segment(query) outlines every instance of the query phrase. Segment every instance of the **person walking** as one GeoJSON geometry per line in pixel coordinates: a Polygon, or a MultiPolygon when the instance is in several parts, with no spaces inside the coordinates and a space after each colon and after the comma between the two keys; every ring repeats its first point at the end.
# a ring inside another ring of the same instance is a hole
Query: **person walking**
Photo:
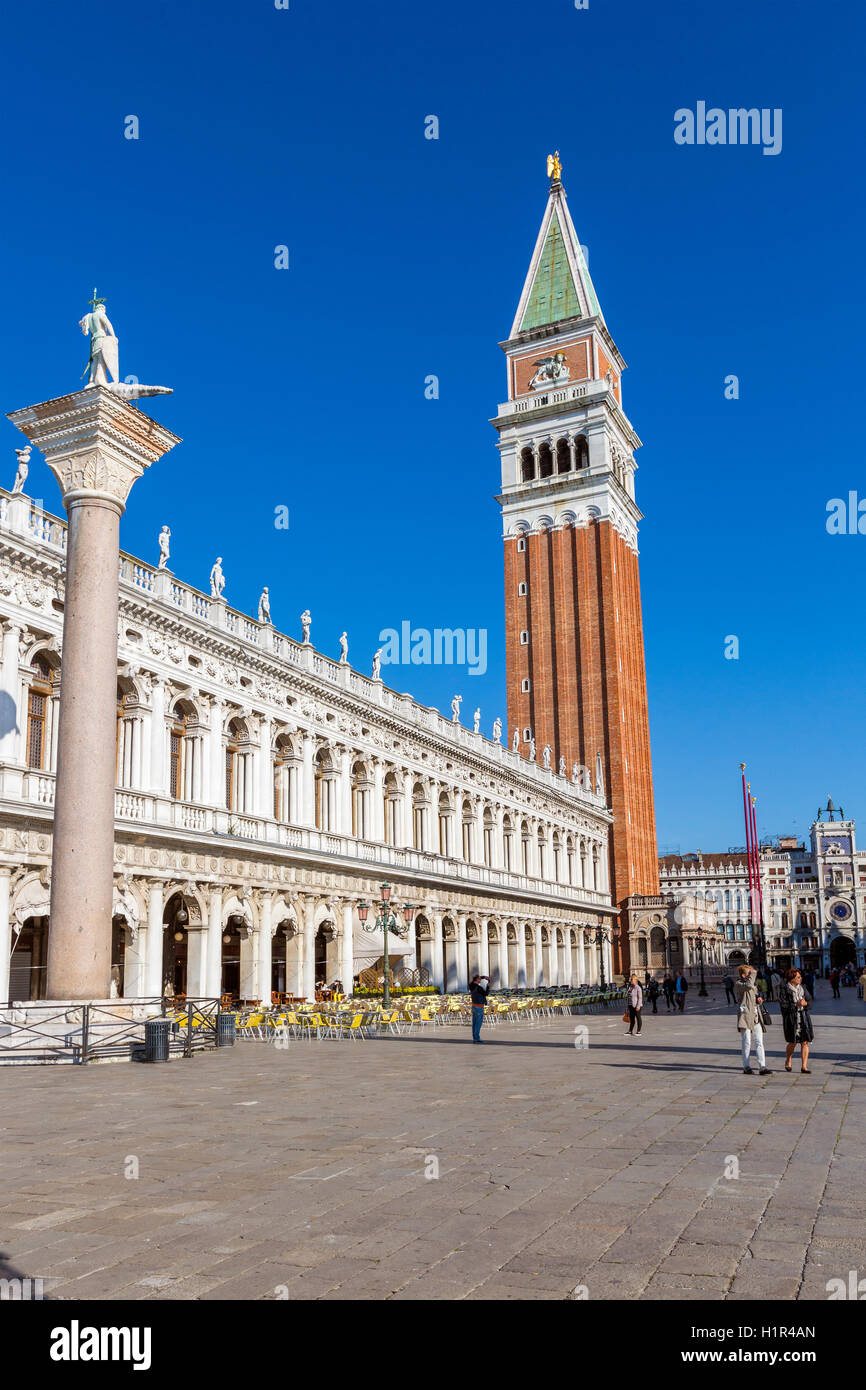
{"type": "Polygon", "coordinates": [[[668,1011],[670,1012],[674,1005],[675,982],[669,971],[663,977],[662,987],[668,1011]]]}
{"type": "Polygon", "coordinates": [[[723,981],[726,997],[726,1003],[732,1004],[735,1002],[734,987],[734,980],[730,974],[726,974],[723,981]]]}
{"type": "Polygon", "coordinates": [[[866,966],[865,966],[858,980],[858,996],[861,1000],[866,1001],[866,966]]]}
{"type": "Polygon", "coordinates": [[[628,1004],[629,1028],[626,1036],[632,1036],[636,1032],[640,1036],[642,1025],[643,990],[637,973],[630,976],[627,998],[628,1004]]]}
{"type": "Polygon", "coordinates": [[[684,1012],[687,991],[689,987],[687,979],[681,971],[676,978],[674,990],[677,1004],[680,1013],[684,1012]]]}
{"type": "Polygon", "coordinates": [[[647,996],[652,1004],[652,1010],[653,1014],[658,1014],[658,1009],[657,1005],[660,992],[660,987],[658,981],[653,977],[650,981],[647,992],[647,996]]]}
{"type": "Polygon", "coordinates": [[[841,998],[839,980],[840,982],[840,972],[838,968],[834,968],[829,976],[832,989],[832,998],[837,999],[841,998]]]}
{"type": "Polygon", "coordinates": [[[813,1040],[814,1033],[802,979],[801,973],[796,967],[788,970],[786,978],[780,987],[780,1003],[784,1036],[786,1041],[786,1053],[785,1070],[791,1073],[793,1055],[797,1045],[801,1050],[801,1074],[811,1074],[808,1065],[810,1045],[813,1040]]]}
{"type": "Polygon", "coordinates": [[[480,1036],[489,989],[489,978],[475,974],[472,979],[469,989],[472,1007],[472,1043],[479,1043],[483,1041],[480,1036]]]}
{"type": "Polygon", "coordinates": [[[763,1005],[757,990],[757,976],[754,967],[747,965],[741,965],[738,970],[739,978],[735,985],[735,996],[738,1007],[737,1018],[737,1026],[740,1036],[743,1068],[744,1074],[754,1075],[750,1062],[750,1054],[753,1041],[760,1075],[771,1074],[766,1065],[763,1034],[765,1030],[761,1012],[763,1005]]]}

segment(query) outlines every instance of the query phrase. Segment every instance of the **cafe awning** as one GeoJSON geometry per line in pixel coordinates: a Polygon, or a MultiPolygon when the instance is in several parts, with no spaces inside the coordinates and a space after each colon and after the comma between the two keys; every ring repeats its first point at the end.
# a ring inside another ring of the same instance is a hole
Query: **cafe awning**
{"type": "MultiPolygon", "coordinates": [[[[353,931],[353,950],[355,970],[367,968],[384,955],[385,948],[384,933],[380,930],[367,931],[356,924],[353,931]]],[[[406,940],[390,931],[388,941],[388,952],[389,958],[411,954],[411,947],[406,940]]]]}

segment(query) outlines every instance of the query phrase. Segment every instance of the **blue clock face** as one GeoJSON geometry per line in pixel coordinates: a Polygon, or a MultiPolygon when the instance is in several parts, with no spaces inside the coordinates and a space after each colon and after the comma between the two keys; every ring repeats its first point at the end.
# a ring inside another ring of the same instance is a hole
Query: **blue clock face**
{"type": "Polygon", "coordinates": [[[838,902],[833,905],[831,909],[832,915],[839,920],[847,919],[851,914],[851,909],[849,905],[845,903],[838,902]]]}

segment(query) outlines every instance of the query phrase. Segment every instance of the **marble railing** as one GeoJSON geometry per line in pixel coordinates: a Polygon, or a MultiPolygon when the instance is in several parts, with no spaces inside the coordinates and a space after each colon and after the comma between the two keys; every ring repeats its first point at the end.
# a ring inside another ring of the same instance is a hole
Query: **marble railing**
{"type": "MultiPolygon", "coordinates": [[[[259,846],[263,845],[356,862],[365,868],[372,866],[432,877],[444,877],[460,883],[549,897],[577,906],[610,906],[610,895],[593,889],[547,880],[408,847],[398,847],[307,827],[290,825],[263,817],[251,816],[214,807],[178,801],[150,793],[118,788],[115,793],[115,813],[118,830],[133,824],[151,828],[156,833],[165,828],[259,846]]],[[[48,808],[53,807],[55,775],[7,766],[0,768],[0,817],[4,807],[38,806],[48,808]]]]}

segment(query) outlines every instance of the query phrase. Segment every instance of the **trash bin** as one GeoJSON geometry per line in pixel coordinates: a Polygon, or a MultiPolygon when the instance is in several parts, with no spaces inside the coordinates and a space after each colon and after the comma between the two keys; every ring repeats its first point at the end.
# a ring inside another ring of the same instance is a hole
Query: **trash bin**
{"type": "Polygon", "coordinates": [[[217,1013],[216,1026],[216,1047],[229,1047],[234,1045],[236,1033],[236,1016],[234,1012],[221,1011],[217,1013]]]}
{"type": "Polygon", "coordinates": [[[144,1061],[149,1062],[167,1062],[169,1058],[169,1045],[172,1022],[169,1018],[156,1017],[145,1021],[145,1050],[144,1061]]]}

